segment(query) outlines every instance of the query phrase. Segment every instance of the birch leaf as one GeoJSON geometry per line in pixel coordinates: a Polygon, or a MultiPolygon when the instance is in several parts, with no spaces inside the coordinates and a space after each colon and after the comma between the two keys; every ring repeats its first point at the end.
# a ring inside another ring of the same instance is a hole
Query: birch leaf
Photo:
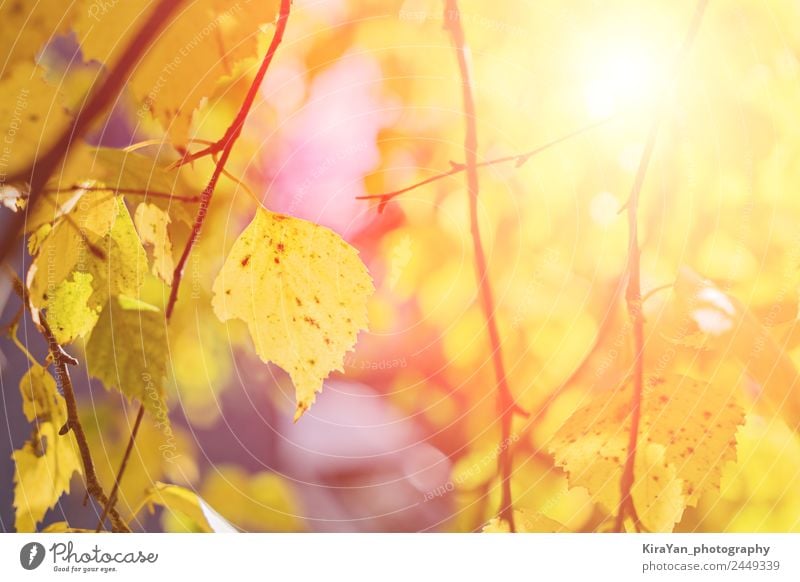
{"type": "Polygon", "coordinates": [[[186,516],[195,524],[200,531],[208,533],[235,533],[239,531],[226,520],[201,497],[194,492],[178,485],[157,482],[148,490],[147,504],[158,504],[170,511],[177,512],[186,516]]]}
{"type": "MultiPolygon", "coordinates": [[[[70,221],[62,220],[55,225],[38,246],[38,252],[27,277],[31,300],[34,307],[48,310],[49,315],[59,321],[71,318],[69,314],[56,312],[66,306],[63,296],[76,289],[60,289],[66,280],[76,282],[75,272],[91,275],[92,292],[86,303],[81,321],[86,322],[86,309],[99,310],[111,296],[122,294],[135,296],[147,274],[147,258],[129,213],[122,198],[105,191],[92,191],[84,194],[76,210],[70,213],[70,221]],[[87,248],[87,240],[104,252],[104,257],[97,257],[87,248]]],[[[79,329],[70,329],[63,332],[68,338],[86,334],[88,328],[79,326],[79,329]]]]}
{"type": "Polygon", "coordinates": [[[3,72],[20,62],[33,62],[44,45],[58,34],[66,31],[73,13],[78,3],[66,2],[59,0],[38,0],[34,2],[26,2],[22,0],[7,0],[0,5],[0,35],[4,40],[0,49],[0,60],[3,72]]]}
{"type": "Polygon", "coordinates": [[[345,353],[354,346],[358,332],[367,328],[367,300],[374,291],[371,277],[355,250],[331,230],[306,221],[260,209],[251,223],[234,244],[214,284],[213,308],[220,320],[240,319],[246,322],[258,354],[263,361],[275,363],[289,374],[296,388],[296,420],[311,406],[330,371],[342,371],[345,353]]]}
{"type": "Polygon", "coordinates": [[[89,301],[93,293],[92,281],[94,277],[89,273],[74,271],[69,279],[62,281],[48,298],[47,305],[50,325],[57,341],[61,344],[69,343],[78,337],[86,336],[92,329],[97,322],[99,315],[99,308],[89,307],[89,301]]]}
{"type": "Polygon", "coordinates": [[[3,136],[2,159],[2,171],[8,177],[28,167],[34,159],[38,155],[53,143],[70,121],[70,117],[62,105],[58,89],[45,82],[42,78],[41,70],[32,60],[28,63],[21,63],[0,80],[0,94],[4,95],[0,103],[0,132],[3,136]]]}
{"type": "MultiPolygon", "coordinates": [[[[717,383],[708,383],[677,375],[663,377],[648,377],[644,387],[635,471],[635,481],[632,493],[637,512],[644,525],[652,531],[669,531],[680,518],[686,505],[695,506],[703,492],[718,489],[725,462],[736,460],[736,432],[744,420],[744,414],[731,388],[717,383]]],[[[616,512],[620,497],[619,485],[627,453],[631,418],[629,410],[632,396],[632,386],[628,384],[611,395],[601,394],[574,413],[555,435],[550,447],[557,463],[567,471],[571,486],[584,486],[599,504],[610,512],[616,512]]]]}
{"type": "MultiPolygon", "coordinates": [[[[556,521],[541,514],[537,514],[531,515],[527,512],[523,510],[515,510],[514,514],[515,528],[518,533],[556,533],[568,531],[563,524],[556,521]]],[[[510,527],[508,522],[498,517],[494,517],[483,528],[483,533],[510,533],[510,527]]]]}
{"type": "Polygon", "coordinates": [[[55,380],[44,367],[34,364],[19,382],[23,401],[23,410],[27,419],[35,424],[32,438],[12,454],[15,464],[14,489],[15,527],[18,532],[33,532],[48,510],[54,506],[63,493],[69,493],[72,474],[82,472],[77,445],[72,431],[60,436],[59,431],[66,421],[67,415],[64,399],[58,392],[55,380]]]}
{"type": "Polygon", "coordinates": [[[155,412],[159,412],[164,396],[164,384],[167,372],[166,324],[163,313],[150,310],[124,309],[128,302],[113,298],[104,308],[86,344],[86,364],[90,375],[100,380],[106,388],[118,390],[130,399],[136,399],[155,412]]]}
{"type": "MultiPolygon", "coordinates": [[[[246,9],[239,0],[197,0],[187,4],[176,16],[180,23],[167,26],[131,77],[130,87],[141,105],[139,112],[149,112],[168,132],[176,145],[183,146],[187,141],[193,114],[203,98],[210,96],[221,81],[234,75],[234,65],[243,59],[256,56],[260,25],[270,23],[277,15],[277,2],[273,0],[246,3],[246,9]]],[[[118,59],[121,49],[144,22],[155,4],[144,4],[136,2],[117,2],[104,5],[103,14],[98,18],[86,12],[76,22],[75,27],[85,58],[98,60],[110,66],[118,59]]]]}
{"type": "Polygon", "coordinates": [[[787,350],[773,336],[769,328],[763,325],[749,310],[733,297],[719,289],[711,282],[703,279],[688,269],[681,269],[674,288],[674,297],[665,327],[668,336],[682,344],[709,352],[720,360],[734,358],[743,366],[759,388],[760,403],[773,413],[781,415],[792,429],[800,431],[800,376],[794,363],[787,350]]]}
{"type": "Polygon", "coordinates": [[[150,247],[152,254],[152,273],[161,279],[168,285],[172,284],[174,265],[172,254],[172,244],[168,231],[170,220],[169,215],[154,204],[146,203],[140,203],[137,208],[134,217],[134,222],[143,244],[150,247]]]}

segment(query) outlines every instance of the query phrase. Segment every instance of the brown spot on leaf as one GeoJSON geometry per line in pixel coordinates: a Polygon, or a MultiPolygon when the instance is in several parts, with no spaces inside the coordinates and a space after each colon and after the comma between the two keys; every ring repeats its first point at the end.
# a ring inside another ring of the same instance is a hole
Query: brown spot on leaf
{"type": "Polygon", "coordinates": [[[249,263],[251,256],[252,255],[246,255],[241,261],[241,265],[242,267],[246,267],[249,263]]]}

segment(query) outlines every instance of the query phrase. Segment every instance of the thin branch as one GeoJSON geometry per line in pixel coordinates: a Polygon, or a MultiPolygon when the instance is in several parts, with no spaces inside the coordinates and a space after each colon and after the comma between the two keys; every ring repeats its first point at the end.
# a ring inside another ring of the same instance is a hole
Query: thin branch
{"type": "MultiPolygon", "coordinates": [[[[641,192],[657,140],[659,129],[664,116],[668,94],[664,94],[657,108],[638,167],[637,172],[626,207],[628,219],[629,243],[627,266],[628,282],[626,293],[626,302],[633,329],[634,350],[633,383],[634,388],[630,406],[631,423],[625,464],[620,482],[620,501],[615,521],[614,530],[622,533],[626,515],[630,516],[638,531],[640,524],[632,498],[632,490],[635,480],[634,470],[638,441],[644,383],[644,351],[645,345],[640,270],[640,250],[638,236],[638,209],[641,192]]],[[[709,0],[698,0],[694,14],[686,36],[679,51],[672,77],[677,79],[678,67],[686,58],[697,34],[709,0]]]]}
{"type": "MultiPolygon", "coordinates": [[[[221,150],[221,156],[218,161],[215,156],[215,169],[209,182],[197,200],[200,204],[189,238],[173,274],[173,281],[165,313],[168,323],[174,310],[185,265],[200,234],[214,190],[221,175],[229,176],[235,180],[224,168],[243,127],[261,84],[284,34],[291,6],[291,0],[282,0],[280,11],[274,35],[266,54],[237,115],[221,140],[216,144],[222,144],[211,155],[216,156],[217,151],[221,150]]],[[[136,440],[140,424],[144,414],[144,405],[140,404],[136,419],[125,452],[107,507],[113,507],[120,482],[136,440]]],[[[105,518],[106,507],[97,527],[99,531],[105,518]]]]}
{"type": "MultiPolygon", "coordinates": [[[[624,112],[622,111],[596,122],[586,125],[571,132],[528,151],[518,154],[501,157],[474,163],[477,168],[492,166],[505,163],[514,162],[517,168],[523,165],[531,158],[564,142],[607,124],[621,116],[624,112]]],[[[364,200],[376,199],[381,201],[377,211],[382,212],[388,202],[396,197],[429,184],[468,170],[466,164],[450,161],[451,168],[404,188],[386,193],[359,196],[355,199],[364,200]]]]}
{"type": "MultiPolygon", "coordinates": [[[[160,0],[125,49],[118,61],[110,70],[103,83],[94,90],[84,101],[85,106],[80,109],[73,121],[46,152],[33,161],[30,167],[8,178],[8,183],[21,182],[30,182],[29,208],[33,208],[38,201],[45,187],[63,159],[67,156],[71,144],[84,136],[95,120],[103,114],[116,99],[126,84],[135,66],[166,24],[170,22],[173,15],[182,4],[184,0],[160,0]]],[[[11,217],[11,223],[5,230],[0,241],[0,262],[5,261],[23,229],[26,213],[19,213],[11,217]]]]}
{"type": "Polygon", "coordinates": [[[461,78],[465,135],[464,146],[466,179],[469,198],[470,219],[476,274],[483,313],[486,320],[496,382],[497,407],[501,428],[501,439],[498,466],[501,482],[500,518],[508,522],[511,533],[515,531],[511,486],[512,463],[511,438],[512,421],[517,408],[508,384],[503,358],[500,335],[495,317],[495,306],[485,253],[481,238],[478,212],[479,182],[477,156],[478,143],[477,134],[477,115],[472,89],[472,84],[466,52],[467,48],[464,32],[461,23],[457,0],[446,0],[444,17],[445,25],[451,36],[456,55],[461,78]]]}
{"type": "Polygon", "coordinates": [[[201,199],[200,195],[190,196],[177,195],[167,192],[157,191],[146,189],[124,188],[115,187],[89,186],[72,185],[72,186],[53,188],[47,188],[43,190],[44,193],[49,194],[61,192],[77,191],[96,192],[103,192],[107,191],[125,195],[138,196],[163,199],[191,203],[199,202],[201,199]]]}
{"type": "Polygon", "coordinates": [[[98,521],[95,532],[100,532],[106,517],[111,509],[116,503],[119,487],[134,445],[136,437],[144,415],[144,406],[140,405],[125,452],[116,476],[114,485],[110,494],[108,500],[103,509],[101,516],[98,521]]]}
{"type": "MultiPolygon", "coordinates": [[[[94,498],[100,506],[109,508],[108,513],[111,520],[113,531],[126,532],[130,531],[114,506],[104,492],[96,473],[87,438],[79,418],[77,403],[69,371],[68,365],[78,365],[77,360],[67,353],[56,339],[48,323],[44,313],[39,312],[37,326],[47,343],[52,362],[56,369],[56,377],[63,393],[67,410],[67,421],[59,432],[60,437],[66,434],[71,430],[75,435],[81,457],[85,477],[87,494],[94,498]]],[[[6,270],[12,282],[15,291],[22,301],[26,308],[30,309],[30,304],[27,292],[22,282],[10,268],[6,266],[6,270]]]]}
{"type": "Polygon", "coordinates": [[[167,320],[171,317],[178,295],[184,269],[193,248],[199,238],[213,194],[219,179],[225,170],[225,166],[252,107],[266,73],[283,38],[291,7],[291,0],[281,0],[280,10],[274,34],[270,45],[237,115],[221,140],[216,143],[220,144],[221,155],[210,180],[201,195],[200,206],[191,232],[173,274],[173,281],[165,313],[167,320]]]}

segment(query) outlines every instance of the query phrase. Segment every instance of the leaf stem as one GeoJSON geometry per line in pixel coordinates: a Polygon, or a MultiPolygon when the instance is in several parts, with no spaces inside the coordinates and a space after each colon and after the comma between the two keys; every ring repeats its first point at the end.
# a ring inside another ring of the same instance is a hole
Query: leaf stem
{"type": "MultiPolygon", "coordinates": [[[[498,469],[501,480],[500,518],[508,522],[511,533],[515,531],[511,486],[512,463],[511,434],[513,416],[518,410],[508,383],[503,361],[502,344],[495,316],[495,306],[485,253],[481,237],[478,212],[479,183],[477,155],[478,144],[477,133],[477,117],[467,56],[467,47],[457,0],[446,0],[444,17],[445,27],[450,33],[456,55],[461,78],[465,133],[464,146],[466,179],[469,198],[470,221],[476,274],[482,309],[486,321],[496,382],[496,400],[501,429],[501,440],[498,458],[498,469]]],[[[457,172],[454,165],[453,173],[457,172]]]]}
{"type": "MultiPolygon", "coordinates": [[[[220,141],[204,150],[205,154],[215,154],[219,151],[222,152],[209,182],[202,192],[200,199],[200,206],[196,215],[193,227],[173,274],[173,282],[165,313],[169,322],[176,303],[184,269],[193,248],[199,238],[213,194],[219,179],[225,170],[225,166],[252,107],[266,73],[283,38],[291,8],[291,0],[281,0],[280,10],[275,31],[271,43],[243,102],[235,118],[220,141]]],[[[197,159],[198,154],[191,159],[197,159]]]]}
{"type": "MultiPolygon", "coordinates": [[[[660,126],[664,117],[667,94],[666,91],[657,107],[640,160],[629,198],[625,206],[627,211],[629,238],[627,266],[628,282],[625,295],[627,308],[633,329],[634,352],[633,375],[633,394],[630,405],[631,423],[626,458],[620,482],[620,500],[614,524],[614,531],[622,532],[626,515],[631,517],[637,530],[641,528],[632,497],[632,490],[635,480],[634,470],[637,450],[644,382],[644,354],[645,344],[641,286],[641,253],[638,237],[638,211],[641,192],[655,147],[660,126]]],[[[709,0],[698,0],[690,26],[676,59],[673,78],[677,78],[678,66],[685,60],[697,34],[709,0]]]]}

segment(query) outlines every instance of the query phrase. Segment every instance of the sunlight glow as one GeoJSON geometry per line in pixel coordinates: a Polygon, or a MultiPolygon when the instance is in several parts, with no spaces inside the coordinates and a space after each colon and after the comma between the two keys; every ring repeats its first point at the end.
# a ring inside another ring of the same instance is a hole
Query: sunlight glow
{"type": "Polygon", "coordinates": [[[624,47],[617,47],[613,50],[604,51],[590,58],[583,93],[587,112],[592,119],[601,119],[614,114],[627,107],[647,101],[655,97],[663,79],[663,71],[659,61],[645,45],[630,44],[624,47]]]}

